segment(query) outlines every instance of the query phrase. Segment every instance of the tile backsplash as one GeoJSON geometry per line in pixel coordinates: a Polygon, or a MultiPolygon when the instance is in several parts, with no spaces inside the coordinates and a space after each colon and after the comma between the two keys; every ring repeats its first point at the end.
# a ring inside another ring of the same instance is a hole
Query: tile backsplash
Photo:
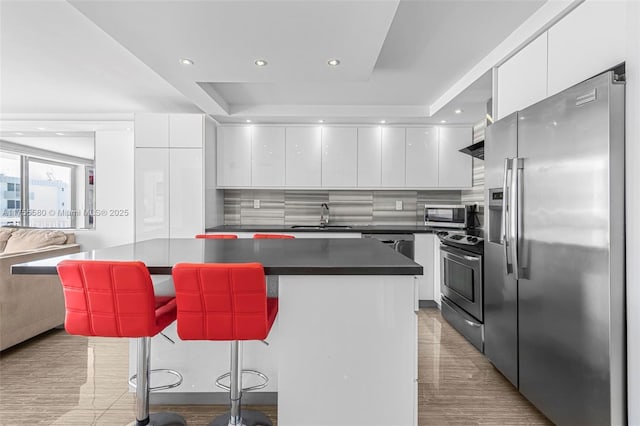
{"type": "Polygon", "coordinates": [[[483,224],[484,206],[484,160],[473,158],[473,187],[469,190],[428,190],[422,191],[400,190],[305,190],[225,189],[224,194],[224,223],[228,225],[316,225],[320,224],[321,203],[327,203],[330,208],[330,223],[338,225],[410,225],[423,224],[424,204],[477,204],[479,224],[483,224]],[[396,201],[402,201],[402,210],[396,210],[396,201]],[[259,208],[254,208],[254,200],[259,200],[259,208]]]}
{"type": "Polygon", "coordinates": [[[316,225],[320,223],[321,203],[327,203],[330,208],[330,224],[369,225],[410,225],[423,224],[424,204],[461,204],[462,193],[458,190],[407,191],[320,190],[308,191],[284,190],[226,189],[224,197],[224,219],[226,225],[316,225]],[[402,210],[396,210],[396,201],[402,201],[402,210]],[[254,200],[259,200],[260,208],[254,208],[254,200]]]}

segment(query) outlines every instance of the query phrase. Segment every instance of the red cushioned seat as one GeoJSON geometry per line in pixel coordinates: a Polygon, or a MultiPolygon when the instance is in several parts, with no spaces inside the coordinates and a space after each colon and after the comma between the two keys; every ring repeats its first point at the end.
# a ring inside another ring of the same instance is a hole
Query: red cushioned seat
{"type": "Polygon", "coordinates": [[[177,301],[178,335],[184,340],[266,340],[277,314],[278,306],[278,298],[267,298],[264,270],[260,263],[227,264],[198,264],[183,263],[173,266],[173,277],[177,301]]]}
{"type": "Polygon", "coordinates": [[[256,239],[295,239],[295,236],[283,234],[264,234],[256,233],[258,234],[254,234],[253,238],[256,239]]]}
{"type": "Polygon", "coordinates": [[[59,263],[57,268],[63,287],[66,308],[65,327],[70,334],[89,336],[116,337],[151,337],[156,335],[176,319],[176,302],[174,297],[155,297],[152,282],[146,265],[141,262],[120,262],[85,260],[66,260],[59,263]]]}
{"type": "Polygon", "coordinates": [[[200,239],[238,239],[237,235],[229,234],[199,234],[195,236],[195,238],[200,239]]]}
{"type": "Polygon", "coordinates": [[[230,392],[230,411],[214,419],[209,425],[223,425],[272,426],[271,422],[262,412],[240,409],[243,390],[263,389],[268,383],[268,378],[263,374],[255,370],[240,368],[240,341],[266,339],[277,315],[278,305],[278,298],[268,298],[263,266],[259,263],[219,264],[205,264],[181,263],[174,266],[172,272],[177,304],[178,334],[182,340],[231,340],[231,371],[217,378],[216,385],[230,392]],[[262,384],[243,389],[241,377],[244,373],[257,375],[264,380],[262,384]],[[229,386],[223,385],[221,379],[229,378],[229,386]]]}
{"type": "MultiPolygon", "coordinates": [[[[137,338],[137,348],[138,352],[136,382],[129,382],[136,387],[136,425],[186,425],[184,418],[178,414],[163,412],[149,414],[149,375],[155,370],[150,370],[149,360],[151,338],[159,333],[176,320],[177,311],[175,297],[155,296],[152,280],[146,265],[138,261],[130,261],[64,260],[58,264],[57,269],[63,288],[65,303],[65,328],[71,334],[86,336],[117,337],[137,338]]],[[[178,372],[168,369],[159,370],[176,376],[178,381],[162,387],[166,389],[178,386],[182,381],[182,377],[178,372]]]]}

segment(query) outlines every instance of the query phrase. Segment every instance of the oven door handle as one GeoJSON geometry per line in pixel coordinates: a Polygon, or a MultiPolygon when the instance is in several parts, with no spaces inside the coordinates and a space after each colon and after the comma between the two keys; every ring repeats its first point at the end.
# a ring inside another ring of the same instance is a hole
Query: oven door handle
{"type": "Polygon", "coordinates": [[[477,323],[474,322],[467,319],[464,319],[464,320],[469,326],[474,327],[481,327],[481,324],[477,323]]]}
{"type": "Polygon", "coordinates": [[[472,261],[478,261],[481,259],[478,257],[470,256],[466,255],[462,256],[467,260],[472,261]]]}

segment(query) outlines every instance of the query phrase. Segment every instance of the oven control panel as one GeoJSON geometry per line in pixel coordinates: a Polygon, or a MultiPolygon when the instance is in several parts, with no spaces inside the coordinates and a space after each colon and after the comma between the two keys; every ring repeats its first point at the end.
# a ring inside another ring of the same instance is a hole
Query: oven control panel
{"type": "Polygon", "coordinates": [[[471,246],[482,244],[483,238],[476,236],[472,235],[468,235],[464,233],[455,233],[447,231],[441,231],[436,234],[440,239],[443,243],[450,242],[471,246]]]}

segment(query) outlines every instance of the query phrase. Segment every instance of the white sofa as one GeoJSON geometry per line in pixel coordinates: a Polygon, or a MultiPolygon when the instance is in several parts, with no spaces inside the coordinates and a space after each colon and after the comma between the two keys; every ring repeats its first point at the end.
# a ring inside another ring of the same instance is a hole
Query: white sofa
{"type": "Polygon", "coordinates": [[[0,228],[0,352],[39,334],[63,324],[65,315],[64,300],[61,285],[57,275],[11,275],[11,265],[80,252],[80,247],[75,242],[75,234],[57,231],[28,229],[0,228]]]}

